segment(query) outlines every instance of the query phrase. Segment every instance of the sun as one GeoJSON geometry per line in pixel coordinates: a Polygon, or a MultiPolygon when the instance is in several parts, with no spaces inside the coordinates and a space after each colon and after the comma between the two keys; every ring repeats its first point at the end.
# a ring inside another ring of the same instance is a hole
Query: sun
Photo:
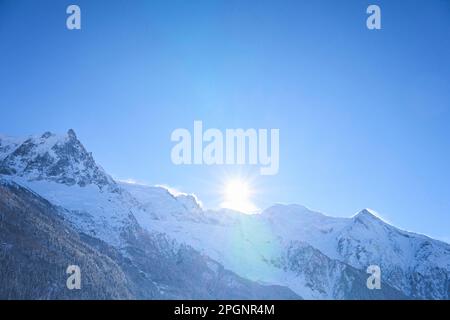
{"type": "Polygon", "coordinates": [[[251,198],[253,192],[247,182],[241,179],[233,179],[224,184],[223,194],[224,200],[221,207],[239,211],[245,213],[252,213],[257,210],[256,206],[252,203],[251,198]]]}

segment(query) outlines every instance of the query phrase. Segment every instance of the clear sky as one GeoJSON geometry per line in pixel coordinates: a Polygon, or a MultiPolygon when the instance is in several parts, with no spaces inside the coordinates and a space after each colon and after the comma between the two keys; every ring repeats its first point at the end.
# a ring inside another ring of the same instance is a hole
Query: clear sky
{"type": "Polygon", "coordinates": [[[116,178],[131,179],[152,184],[163,184],[197,194],[207,207],[216,207],[220,202],[220,187],[227,178],[238,174],[250,177],[255,192],[253,200],[261,209],[275,202],[302,204],[331,215],[349,216],[366,207],[377,210],[385,219],[400,227],[450,241],[450,0],[331,1],[218,0],[148,1],[42,1],[0,0],[0,133],[19,136],[50,131],[62,133],[72,128],[101,165],[116,178]],[[277,176],[259,176],[257,166],[173,166],[170,157],[171,148],[170,133],[177,128],[192,128],[194,120],[202,120],[205,127],[226,128],[280,128],[280,170],[277,176]],[[82,9],[82,31],[66,30],[66,7],[74,2],[82,9]],[[382,31],[371,31],[366,28],[366,9],[369,4],[378,4],[382,11],[382,31]]]}

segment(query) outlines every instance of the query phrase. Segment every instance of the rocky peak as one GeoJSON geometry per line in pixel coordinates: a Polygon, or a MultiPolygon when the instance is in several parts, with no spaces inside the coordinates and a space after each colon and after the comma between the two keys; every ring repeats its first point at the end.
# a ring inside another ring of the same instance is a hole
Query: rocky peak
{"type": "Polygon", "coordinates": [[[57,135],[50,132],[46,132],[39,136],[33,136],[14,146],[10,146],[9,150],[0,161],[0,174],[9,175],[14,175],[27,178],[29,180],[47,180],[68,185],[78,185],[82,187],[91,184],[97,185],[102,190],[106,188],[111,191],[116,191],[119,189],[113,179],[108,175],[104,171],[101,167],[97,165],[91,153],[87,152],[82,143],[78,140],[74,130],[70,129],[66,135],[57,135]]]}
{"type": "Polygon", "coordinates": [[[377,215],[375,212],[370,209],[364,209],[360,211],[355,215],[353,216],[353,220],[357,222],[369,222],[367,223],[374,222],[383,222],[377,215]]]}
{"type": "Polygon", "coordinates": [[[75,131],[73,129],[69,129],[67,133],[68,138],[72,140],[77,140],[77,137],[75,131]]]}

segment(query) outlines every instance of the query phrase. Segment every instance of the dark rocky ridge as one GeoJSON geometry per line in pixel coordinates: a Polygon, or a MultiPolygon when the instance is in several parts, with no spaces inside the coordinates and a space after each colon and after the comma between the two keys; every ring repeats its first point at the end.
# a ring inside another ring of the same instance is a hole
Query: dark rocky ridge
{"type": "Polygon", "coordinates": [[[39,137],[32,137],[27,139],[19,145],[8,148],[4,147],[5,152],[9,151],[4,159],[0,163],[0,174],[24,177],[31,180],[45,180],[52,181],[70,186],[75,184],[83,187],[90,184],[97,185],[101,190],[106,189],[109,191],[119,192],[119,189],[115,182],[101,167],[97,165],[91,153],[87,151],[78,139],[74,131],[70,129],[65,136],[58,136],[50,132],[46,132],[39,137]]]}
{"type": "Polygon", "coordinates": [[[133,297],[131,290],[127,286],[127,278],[120,268],[114,261],[90,246],[75,232],[71,228],[58,213],[58,209],[44,199],[14,183],[0,181],[0,299],[125,299],[133,297]],[[69,290],[66,286],[67,277],[66,272],[67,267],[73,264],[80,266],[82,277],[82,290],[69,290]]]}

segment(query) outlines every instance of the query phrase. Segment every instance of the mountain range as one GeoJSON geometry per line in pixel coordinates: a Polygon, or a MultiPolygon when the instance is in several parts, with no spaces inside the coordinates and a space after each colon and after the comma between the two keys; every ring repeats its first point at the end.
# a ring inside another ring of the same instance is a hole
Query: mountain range
{"type": "Polygon", "coordinates": [[[450,245],[423,235],[401,230],[385,222],[372,210],[364,209],[350,218],[331,217],[299,205],[274,205],[257,214],[250,215],[227,209],[211,210],[203,208],[195,196],[190,194],[175,194],[166,188],[127,183],[114,180],[95,160],[78,139],[74,131],[70,130],[64,135],[49,133],[23,138],[0,136],[0,299],[450,299],[450,245]],[[81,272],[82,286],[80,290],[69,290],[66,285],[68,265],[79,265],[81,272]],[[367,266],[378,265],[381,271],[381,289],[368,289],[367,266]]]}

